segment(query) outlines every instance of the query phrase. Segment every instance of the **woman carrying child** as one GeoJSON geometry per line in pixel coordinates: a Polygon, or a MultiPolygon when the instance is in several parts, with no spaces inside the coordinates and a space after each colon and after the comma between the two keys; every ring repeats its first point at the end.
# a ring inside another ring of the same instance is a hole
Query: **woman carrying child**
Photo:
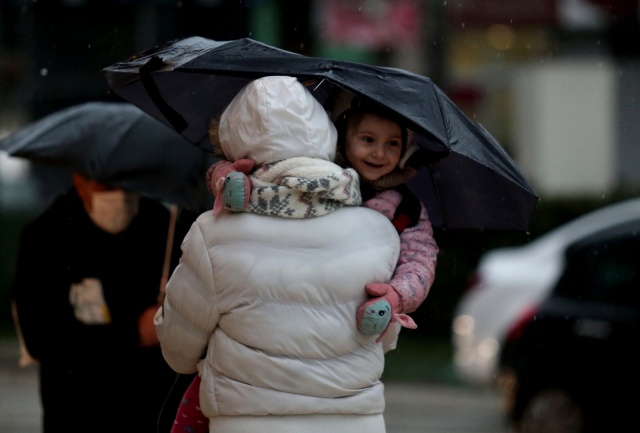
{"type": "Polygon", "coordinates": [[[394,324],[379,345],[375,337],[358,333],[354,317],[367,296],[362,289],[369,283],[390,281],[399,256],[399,237],[393,225],[381,214],[362,208],[358,177],[353,169],[335,165],[336,129],[320,105],[296,79],[289,77],[266,77],[253,82],[243,89],[220,117],[219,138],[225,157],[232,160],[254,159],[257,168],[251,171],[251,186],[247,212],[207,212],[199,216],[182,243],[182,259],[167,284],[165,300],[155,319],[164,358],[178,374],[199,374],[199,406],[208,419],[203,426],[214,433],[268,431],[321,433],[384,432],[384,387],[380,381],[386,351],[395,346],[399,328],[394,324]]]}
{"type": "MultiPolygon", "coordinates": [[[[370,283],[365,285],[365,291],[371,297],[357,310],[357,328],[364,335],[380,334],[379,342],[394,321],[407,328],[416,328],[415,322],[406,314],[414,312],[425,300],[434,281],[438,247],[433,237],[433,230],[424,206],[405,184],[417,171],[407,165],[417,148],[409,148],[409,133],[395,113],[377,103],[354,97],[349,108],[339,115],[335,122],[338,136],[337,141],[336,164],[352,168],[359,174],[363,206],[376,210],[391,220],[401,239],[400,255],[392,278],[387,283],[370,283]],[[380,300],[386,300],[391,307],[390,313],[377,308],[380,300]],[[367,312],[372,313],[367,321],[367,312]]],[[[196,378],[185,394],[179,409],[172,432],[181,432],[183,426],[188,425],[197,432],[206,432],[204,417],[199,410],[197,396],[200,379],[196,378]]],[[[248,174],[254,167],[253,161],[241,159],[233,163],[222,159],[209,170],[210,189],[217,197],[217,211],[222,208],[222,181],[226,175],[237,170],[248,174]]],[[[250,185],[245,177],[247,184],[244,208],[248,206],[250,185]]]]}

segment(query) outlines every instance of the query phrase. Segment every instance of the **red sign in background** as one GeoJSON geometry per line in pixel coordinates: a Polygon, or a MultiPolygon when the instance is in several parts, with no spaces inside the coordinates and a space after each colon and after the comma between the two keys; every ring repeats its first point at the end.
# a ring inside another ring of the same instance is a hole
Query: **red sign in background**
{"type": "Polygon", "coordinates": [[[326,0],[320,2],[322,19],[321,29],[323,38],[328,42],[354,45],[372,49],[378,49],[388,47],[417,47],[420,41],[424,13],[423,8],[426,2],[417,0],[326,0]]]}
{"type": "Polygon", "coordinates": [[[557,10],[556,6],[557,0],[448,0],[445,8],[449,21],[457,24],[474,25],[485,25],[498,24],[521,25],[525,24],[538,25],[551,25],[557,22],[557,10]]]}

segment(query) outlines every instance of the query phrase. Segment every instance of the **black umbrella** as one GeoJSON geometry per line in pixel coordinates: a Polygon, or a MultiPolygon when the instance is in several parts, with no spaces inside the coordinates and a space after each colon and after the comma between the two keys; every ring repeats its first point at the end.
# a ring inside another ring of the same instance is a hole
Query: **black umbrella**
{"type": "Polygon", "coordinates": [[[207,133],[209,120],[220,113],[242,87],[255,78],[271,75],[285,75],[297,77],[329,111],[337,111],[334,105],[345,93],[373,99],[403,117],[420,147],[425,149],[425,166],[410,184],[426,205],[434,226],[447,228],[526,230],[537,200],[535,193],[512,160],[500,145],[483,127],[467,118],[444,93],[428,78],[399,69],[374,66],[350,62],[302,56],[246,38],[232,41],[216,41],[198,37],[191,37],[167,43],[143,52],[124,62],[120,62],[103,69],[110,88],[117,94],[178,131],[190,141],[208,149],[210,145],[207,133]]]}
{"type": "Polygon", "coordinates": [[[50,199],[59,193],[65,192],[72,185],[71,174],[77,172],[99,181],[138,192],[148,197],[197,212],[211,208],[213,200],[205,185],[206,170],[215,159],[211,154],[187,141],[177,133],[132,104],[121,102],[90,102],[67,108],[44,117],[12,133],[0,141],[0,150],[6,151],[10,156],[23,157],[35,163],[40,169],[36,171],[45,177],[52,193],[50,199]]]}

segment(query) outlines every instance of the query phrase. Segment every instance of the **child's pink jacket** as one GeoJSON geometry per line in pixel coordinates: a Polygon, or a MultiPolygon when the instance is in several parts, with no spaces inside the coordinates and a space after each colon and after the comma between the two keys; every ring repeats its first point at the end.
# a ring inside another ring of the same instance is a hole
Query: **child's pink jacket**
{"type": "MultiPolygon", "coordinates": [[[[388,282],[396,291],[401,298],[403,311],[399,312],[406,314],[414,312],[426,298],[435,279],[435,270],[439,249],[433,236],[433,231],[425,206],[421,202],[421,211],[418,223],[403,230],[400,234],[401,243],[399,260],[392,279],[388,282]]],[[[393,190],[385,190],[374,197],[364,202],[363,206],[376,210],[392,220],[396,209],[402,200],[402,196],[400,192],[393,190]]]]}

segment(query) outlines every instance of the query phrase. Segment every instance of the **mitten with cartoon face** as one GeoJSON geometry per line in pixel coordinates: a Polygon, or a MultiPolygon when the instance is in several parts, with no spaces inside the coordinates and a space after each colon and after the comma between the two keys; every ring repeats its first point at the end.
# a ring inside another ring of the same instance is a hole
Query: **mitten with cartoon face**
{"type": "Polygon", "coordinates": [[[402,313],[402,305],[400,297],[394,288],[390,285],[386,283],[370,283],[365,286],[365,290],[371,298],[361,305],[358,309],[356,315],[356,324],[360,333],[364,335],[370,335],[381,334],[376,341],[380,341],[387,331],[391,323],[398,322],[401,326],[412,329],[418,328],[411,317],[402,313]]]}
{"type": "Polygon", "coordinates": [[[251,190],[251,183],[249,179],[246,175],[249,174],[255,165],[255,161],[248,159],[241,159],[234,162],[223,160],[216,162],[207,172],[206,183],[209,190],[216,198],[214,202],[213,212],[215,216],[222,209],[226,209],[232,211],[243,211],[247,206],[249,201],[251,190]]]}

